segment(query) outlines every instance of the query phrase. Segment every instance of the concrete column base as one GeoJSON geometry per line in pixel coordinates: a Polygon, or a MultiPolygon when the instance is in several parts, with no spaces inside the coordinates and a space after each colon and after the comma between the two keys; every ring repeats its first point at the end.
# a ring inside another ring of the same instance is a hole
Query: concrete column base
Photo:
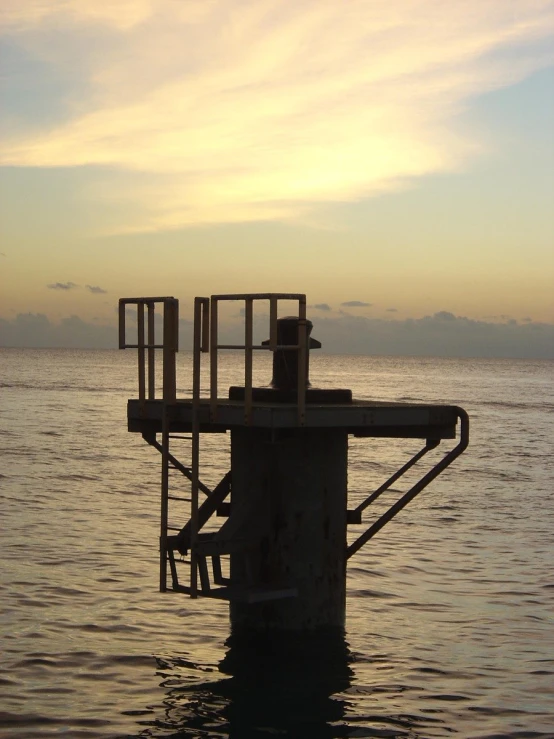
{"type": "Polygon", "coordinates": [[[347,432],[342,429],[292,429],[276,432],[245,427],[231,431],[231,461],[232,475],[231,514],[224,528],[226,537],[245,541],[245,550],[231,555],[231,585],[249,588],[296,587],[298,597],[254,603],[231,601],[230,614],[233,630],[310,630],[325,627],[344,628],[346,592],[347,441],[347,432]]]}

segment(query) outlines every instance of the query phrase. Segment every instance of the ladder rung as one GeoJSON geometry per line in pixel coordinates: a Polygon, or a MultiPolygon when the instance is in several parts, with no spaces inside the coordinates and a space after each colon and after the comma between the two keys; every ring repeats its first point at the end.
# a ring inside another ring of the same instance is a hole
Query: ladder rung
{"type": "Polygon", "coordinates": [[[173,500],[187,502],[191,503],[191,499],[177,496],[168,495],[168,499],[173,500]]]}
{"type": "Polygon", "coordinates": [[[167,526],[167,530],[170,531],[181,531],[181,527],[169,526],[167,526]]]}
{"type": "Polygon", "coordinates": [[[168,438],[172,439],[191,440],[192,440],[192,436],[176,435],[169,434],[168,438]]]}

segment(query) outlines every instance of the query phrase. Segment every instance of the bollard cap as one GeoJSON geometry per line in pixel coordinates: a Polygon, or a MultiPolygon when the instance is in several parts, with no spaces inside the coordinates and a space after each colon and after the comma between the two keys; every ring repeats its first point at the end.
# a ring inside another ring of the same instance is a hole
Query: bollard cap
{"type": "MultiPolygon", "coordinates": [[[[277,319],[277,333],[276,342],[278,347],[273,352],[273,375],[269,386],[260,388],[252,388],[252,397],[254,401],[276,403],[296,403],[298,398],[299,372],[299,327],[302,320],[297,316],[288,316],[277,319]]],[[[303,383],[306,390],[305,402],[318,404],[337,403],[343,404],[352,402],[352,394],[350,389],[320,389],[312,387],[309,380],[309,357],[311,349],[321,348],[321,342],[312,338],[310,334],[313,326],[312,322],[306,319],[305,324],[306,328],[307,342],[303,383]]],[[[230,387],[229,396],[230,400],[243,400],[245,396],[244,387],[230,387]]],[[[271,343],[267,339],[262,345],[267,346],[271,343]]]]}
{"type": "MultiPolygon", "coordinates": [[[[298,345],[298,329],[301,319],[297,316],[288,316],[277,319],[277,344],[282,345],[298,345]]],[[[314,349],[321,348],[322,343],[310,336],[313,325],[311,321],[306,318],[306,331],[308,338],[308,349],[314,349]]],[[[262,342],[262,345],[269,345],[270,341],[269,339],[262,342]]]]}

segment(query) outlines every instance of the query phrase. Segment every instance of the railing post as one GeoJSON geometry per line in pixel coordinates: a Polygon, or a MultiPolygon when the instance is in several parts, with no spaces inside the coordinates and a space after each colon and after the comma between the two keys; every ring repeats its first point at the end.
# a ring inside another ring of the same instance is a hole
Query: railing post
{"type": "Polygon", "coordinates": [[[252,407],[252,386],[253,342],[253,298],[246,298],[245,301],[245,398],[244,421],[247,426],[251,423],[252,407]]]}
{"type": "Polygon", "coordinates": [[[217,409],[218,379],[218,299],[212,295],[210,303],[210,410],[211,420],[215,421],[217,409]]]}
{"type": "Polygon", "coordinates": [[[190,598],[196,598],[198,591],[198,565],[197,546],[199,521],[198,523],[198,514],[199,472],[200,438],[199,417],[201,385],[201,354],[206,336],[204,324],[206,316],[206,299],[196,297],[194,303],[193,365],[192,408],[192,430],[191,469],[191,507],[190,530],[190,598]]]}
{"type": "Polygon", "coordinates": [[[298,424],[303,427],[305,420],[305,406],[307,373],[307,337],[306,314],[306,299],[304,295],[299,301],[298,346],[299,344],[298,355],[298,386],[297,393],[298,415],[298,424]]]}
{"type": "Polygon", "coordinates": [[[174,299],[167,299],[164,304],[163,329],[163,400],[167,402],[175,402],[176,398],[176,353],[178,346],[178,301],[174,299]]]}
{"type": "Polygon", "coordinates": [[[210,340],[210,328],[209,317],[210,303],[209,298],[201,298],[202,304],[202,330],[201,351],[205,353],[209,352],[210,348],[209,342],[210,340]]]}
{"type": "Polygon", "coordinates": [[[147,351],[148,361],[148,399],[155,399],[155,350],[154,346],[155,342],[155,324],[154,322],[155,306],[154,302],[147,302],[147,339],[148,347],[147,351]]]}
{"type": "Polygon", "coordinates": [[[270,330],[269,347],[272,352],[274,352],[277,345],[277,329],[278,307],[278,298],[273,295],[270,299],[270,330]]]}
{"type": "Polygon", "coordinates": [[[143,407],[146,395],[145,390],[145,334],[144,311],[144,303],[142,302],[137,304],[137,323],[138,367],[138,379],[139,399],[143,407]]]}
{"type": "Polygon", "coordinates": [[[163,325],[163,390],[162,444],[161,516],[160,529],[160,591],[165,592],[167,588],[167,542],[169,486],[169,467],[170,411],[170,407],[176,400],[176,354],[178,343],[178,301],[174,299],[168,299],[164,302],[163,325]]]}
{"type": "Polygon", "coordinates": [[[126,337],[125,326],[126,328],[125,317],[126,303],[123,299],[119,299],[118,310],[118,345],[120,350],[126,349],[126,337]]]}

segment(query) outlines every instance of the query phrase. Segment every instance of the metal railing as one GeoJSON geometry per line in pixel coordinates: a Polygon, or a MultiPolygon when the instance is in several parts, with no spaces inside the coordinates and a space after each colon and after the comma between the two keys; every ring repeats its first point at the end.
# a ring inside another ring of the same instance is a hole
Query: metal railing
{"type": "Polygon", "coordinates": [[[155,399],[156,386],[155,369],[155,352],[157,348],[163,351],[162,380],[162,398],[168,402],[174,402],[176,398],[176,353],[178,349],[178,300],[173,297],[143,297],[139,298],[123,298],[119,300],[119,349],[133,348],[138,350],[138,388],[139,400],[143,405],[146,399],[151,400],[155,399]],[[126,343],[126,310],[128,305],[137,305],[137,343],[126,343]],[[157,303],[163,305],[163,338],[161,343],[156,343],[155,328],[155,307],[157,303]],[[145,322],[145,307],[148,311],[145,322]]]}
{"type": "Polygon", "coordinates": [[[218,350],[243,350],[245,362],[244,369],[244,421],[247,425],[251,423],[253,402],[252,396],[253,352],[259,350],[271,351],[284,350],[298,350],[298,377],[297,400],[299,425],[303,425],[305,417],[306,379],[307,354],[308,348],[306,313],[306,295],[294,293],[252,293],[246,294],[212,295],[210,301],[210,329],[209,334],[210,350],[210,412],[212,421],[216,421],[218,398],[218,350]],[[218,306],[222,301],[244,301],[244,344],[219,344],[218,339],[218,306]],[[298,301],[298,343],[293,345],[279,345],[277,333],[278,304],[279,300],[298,301]],[[253,344],[253,304],[259,300],[269,300],[269,342],[264,344],[253,344]]]}

